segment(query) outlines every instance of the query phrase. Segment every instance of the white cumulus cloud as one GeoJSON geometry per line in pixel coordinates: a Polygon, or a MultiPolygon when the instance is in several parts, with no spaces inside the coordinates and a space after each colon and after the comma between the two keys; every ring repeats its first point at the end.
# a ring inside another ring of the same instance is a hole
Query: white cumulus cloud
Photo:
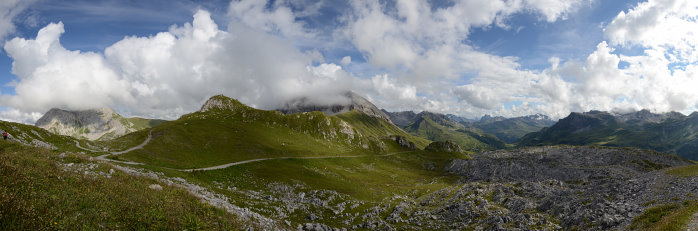
{"type": "Polygon", "coordinates": [[[468,37],[473,28],[499,27],[511,31],[508,19],[514,14],[533,13],[543,23],[564,20],[589,0],[496,0],[490,1],[468,0],[454,1],[446,6],[436,6],[425,0],[398,0],[391,4],[377,1],[359,0],[350,2],[333,31],[315,30],[297,18],[316,15],[324,3],[320,1],[294,1],[236,0],[229,4],[228,15],[231,20],[226,26],[219,26],[204,9],[195,13],[193,21],[147,37],[128,36],[105,49],[103,53],[68,50],[59,43],[65,24],[53,23],[41,29],[35,38],[15,38],[4,44],[5,51],[13,60],[13,72],[17,77],[14,95],[1,95],[0,105],[8,108],[0,116],[27,122],[52,107],[76,109],[110,106],[125,114],[172,119],[195,110],[211,95],[224,94],[256,107],[272,109],[293,98],[304,97],[315,103],[339,102],[341,92],[352,89],[382,107],[393,110],[427,110],[473,117],[489,114],[508,116],[542,113],[562,118],[572,111],[649,109],[657,112],[694,110],[698,101],[698,74],[696,45],[698,4],[688,0],[646,1],[618,14],[604,29],[605,41],[599,41],[593,52],[581,60],[566,60],[547,56],[551,66],[542,70],[530,70],[521,65],[518,57],[493,55],[469,45],[468,37]],[[339,55],[338,64],[324,62],[326,54],[339,55]],[[623,50],[642,50],[641,54],[626,55],[623,50]]]}
{"type": "Polygon", "coordinates": [[[0,104],[11,108],[2,115],[14,120],[27,121],[54,107],[77,110],[107,106],[127,115],[173,119],[184,113],[197,110],[206,98],[216,94],[224,94],[256,107],[268,109],[276,108],[292,98],[306,97],[316,103],[330,103],[342,100],[341,93],[350,90],[373,95],[379,98],[414,98],[414,87],[405,87],[386,77],[380,80],[359,78],[343,70],[340,66],[330,63],[312,64],[313,60],[317,60],[313,52],[303,52],[284,40],[285,36],[251,27],[244,23],[233,21],[222,31],[207,11],[199,10],[192,21],[148,37],[127,37],[106,48],[103,54],[68,50],[60,44],[60,36],[65,32],[63,23],[52,23],[40,30],[35,39],[15,38],[3,46],[13,61],[13,72],[18,78],[14,95],[3,95],[0,104]]]}

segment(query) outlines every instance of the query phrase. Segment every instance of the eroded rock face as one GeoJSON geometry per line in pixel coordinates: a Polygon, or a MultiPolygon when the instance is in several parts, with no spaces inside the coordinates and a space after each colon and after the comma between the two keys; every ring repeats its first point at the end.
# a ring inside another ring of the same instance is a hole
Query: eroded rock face
{"type": "Polygon", "coordinates": [[[35,126],[43,128],[55,134],[71,136],[78,138],[83,138],[91,140],[96,140],[102,138],[106,135],[110,138],[114,138],[135,131],[134,125],[109,108],[105,108],[77,111],[69,111],[55,108],[50,110],[36,122],[35,126]]]}
{"type": "Polygon", "coordinates": [[[416,150],[417,148],[415,144],[404,137],[402,136],[392,136],[393,139],[402,147],[404,147],[412,150],[416,150]]]}

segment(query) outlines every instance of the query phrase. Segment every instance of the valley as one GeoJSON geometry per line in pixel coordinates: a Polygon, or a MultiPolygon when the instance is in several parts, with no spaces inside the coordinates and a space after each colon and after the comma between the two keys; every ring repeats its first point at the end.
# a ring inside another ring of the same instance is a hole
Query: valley
{"type": "MultiPolygon", "coordinates": [[[[90,179],[101,184],[90,188],[91,192],[139,190],[158,200],[174,200],[161,192],[185,192],[178,200],[195,201],[185,207],[211,209],[196,220],[198,229],[218,229],[213,223],[236,229],[287,230],[429,230],[462,229],[523,230],[592,229],[663,229],[670,226],[681,227],[690,223],[691,215],[697,212],[698,173],[695,169],[696,163],[673,155],[632,148],[577,146],[564,145],[514,148],[477,127],[457,122],[443,115],[422,112],[404,129],[392,124],[399,119],[376,117],[354,109],[331,117],[321,112],[300,112],[289,114],[252,108],[226,96],[213,96],[198,111],[114,139],[94,141],[53,134],[41,128],[2,121],[0,128],[8,130],[16,142],[2,143],[0,155],[17,160],[21,157],[9,153],[40,153],[44,165],[57,166],[50,174],[63,174],[66,179],[90,179]],[[120,183],[110,183],[117,175],[148,183],[130,185],[119,190],[120,183]],[[652,213],[659,208],[664,212],[658,217],[652,213]],[[210,214],[228,214],[213,219],[210,214]],[[227,219],[227,224],[214,219],[227,219]]],[[[106,221],[101,217],[87,227],[129,227],[127,218],[106,221]]],[[[50,218],[37,215],[29,216],[60,221],[66,227],[76,227],[78,220],[69,220],[73,213],[62,213],[50,218]]],[[[4,223],[5,227],[44,227],[45,223],[28,223],[19,218],[16,222],[4,223]]],[[[99,211],[119,211],[98,201],[85,201],[87,207],[99,211]]],[[[20,203],[50,203],[27,198],[15,202],[5,201],[2,207],[15,208],[20,203]]],[[[2,218],[18,216],[27,211],[3,209],[2,218]]],[[[172,210],[168,219],[180,220],[189,212],[172,210]]],[[[151,218],[160,211],[144,209],[133,212],[151,218]]],[[[20,188],[3,188],[4,198],[20,188]]],[[[78,200],[61,193],[56,200],[78,200]]],[[[148,224],[167,226],[155,217],[148,224]]],[[[63,184],[50,179],[51,188],[63,184]]],[[[29,179],[39,178],[38,168],[29,179]]],[[[182,223],[173,223],[179,227],[189,227],[182,223]]]]}
{"type": "Polygon", "coordinates": [[[698,231],[698,73],[698,1],[694,0],[355,0],[343,1],[321,0],[0,0],[0,169],[0,230],[88,230],[405,231],[438,230],[492,231],[625,230],[698,231]]]}

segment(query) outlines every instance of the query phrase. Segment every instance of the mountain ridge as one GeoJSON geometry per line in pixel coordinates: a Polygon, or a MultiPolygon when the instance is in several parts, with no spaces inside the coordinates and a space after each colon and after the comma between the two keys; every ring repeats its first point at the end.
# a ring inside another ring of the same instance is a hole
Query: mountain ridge
{"type": "Polygon", "coordinates": [[[427,114],[438,117],[437,121],[442,121],[441,124],[444,125],[444,120],[454,124],[454,128],[469,132],[465,133],[475,133],[481,135],[492,135],[498,139],[507,143],[512,144],[525,135],[532,132],[538,131],[542,128],[554,124],[554,121],[545,115],[539,114],[517,117],[507,118],[500,116],[493,117],[489,115],[485,115],[479,120],[473,120],[450,114],[443,114],[424,111],[417,113],[412,111],[390,112],[383,110],[386,114],[390,116],[392,121],[398,126],[406,130],[422,116],[427,114]]]}
{"type": "Polygon", "coordinates": [[[561,119],[554,125],[526,135],[519,140],[518,146],[531,146],[560,144],[634,147],[676,154],[682,157],[692,159],[698,159],[698,113],[693,113],[688,116],[675,112],[659,113],[652,113],[647,110],[643,110],[629,113],[614,113],[594,110],[587,112],[572,112],[566,117],[561,119]]]}
{"type": "MultiPolygon", "coordinates": [[[[169,121],[151,129],[153,135],[151,141],[141,149],[122,155],[129,160],[154,163],[172,168],[198,168],[260,158],[306,156],[322,156],[331,153],[336,155],[383,154],[397,150],[401,151],[424,147],[430,142],[404,132],[388,121],[367,114],[356,109],[332,116],[316,111],[287,114],[273,110],[263,110],[250,107],[234,99],[221,95],[211,96],[202,106],[201,110],[186,114],[173,121],[169,121]]],[[[125,137],[116,141],[130,138],[125,137]]]]}

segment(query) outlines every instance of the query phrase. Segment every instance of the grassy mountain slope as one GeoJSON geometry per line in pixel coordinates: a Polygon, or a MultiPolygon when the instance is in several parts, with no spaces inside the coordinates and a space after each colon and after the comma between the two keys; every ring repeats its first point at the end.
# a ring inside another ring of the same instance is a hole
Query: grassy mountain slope
{"type": "MultiPolygon", "coordinates": [[[[127,126],[129,131],[140,131],[146,129],[151,128],[166,122],[166,120],[152,119],[147,119],[138,117],[128,118],[122,117],[117,115],[120,122],[126,126],[127,126]]],[[[117,138],[126,134],[110,131],[101,136],[96,140],[109,140],[117,138]]]]}
{"type": "Polygon", "coordinates": [[[420,137],[435,141],[445,141],[450,140],[461,146],[462,150],[475,151],[475,152],[484,150],[493,149],[504,148],[505,144],[496,137],[469,129],[460,124],[455,123],[449,120],[442,115],[424,112],[419,114],[419,117],[411,124],[405,128],[405,130],[420,137]]]}
{"type": "MultiPolygon", "coordinates": [[[[39,147],[44,147],[49,149],[78,152],[83,150],[81,150],[75,147],[75,139],[69,136],[57,135],[46,130],[35,126],[11,122],[8,122],[0,120],[0,131],[7,131],[9,134],[9,140],[12,141],[39,147]]],[[[87,143],[83,141],[82,143],[87,143]]]]}
{"type": "Polygon", "coordinates": [[[591,112],[587,113],[573,113],[553,126],[534,133],[527,134],[517,145],[522,146],[542,145],[561,144],[615,146],[626,147],[636,147],[646,149],[651,149],[663,152],[673,153],[685,158],[694,160],[698,159],[698,113],[694,113],[689,116],[667,119],[658,123],[650,123],[626,122],[608,113],[602,112],[591,112]]]}
{"type": "MultiPolygon", "coordinates": [[[[174,229],[235,229],[240,227],[236,217],[224,211],[205,204],[184,190],[173,186],[161,185],[162,190],[148,188],[159,181],[133,176],[112,169],[110,165],[91,161],[89,156],[67,152],[62,145],[71,138],[40,133],[45,140],[55,146],[61,146],[55,151],[44,148],[38,148],[0,140],[0,230],[145,230],[174,229]]],[[[4,122],[0,122],[1,127],[15,127],[39,133],[42,129],[31,126],[4,122]]]]}
{"type": "MultiPolygon", "coordinates": [[[[420,147],[426,146],[427,141],[412,137],[393,125],[362,114],[358,112],[350,112],[338,117],[326,115],[320,112],[314,112],[286,115],[276,111],[268,111],[251,108],[233,99],[223,96],[214,96],[202,108],[203,110],[182,116],[179,120],[166,122],[152,129],[153,140],[142,149],[123,155],[125,159],[173,168],[189,168],[206,167],[239,161],[262,158],[301,156],[355,155],[380,154],[404,150],[390,139],[390,135],[409,136],[420,147]]],[[[132,143],[133,138],[117,138],[114,142],[132,143]]]]}
{"type": "Polygon", "coordinates": [[[416,144],[417,148],[422,149],[428,145],[431,141],[408,133],[384,120],[369,116],[363,113],[356,111],[351,111],[336,116],[345,121],[363,134],[375,137],[384,137],[394,135],[403,136],[416,144]]]}

